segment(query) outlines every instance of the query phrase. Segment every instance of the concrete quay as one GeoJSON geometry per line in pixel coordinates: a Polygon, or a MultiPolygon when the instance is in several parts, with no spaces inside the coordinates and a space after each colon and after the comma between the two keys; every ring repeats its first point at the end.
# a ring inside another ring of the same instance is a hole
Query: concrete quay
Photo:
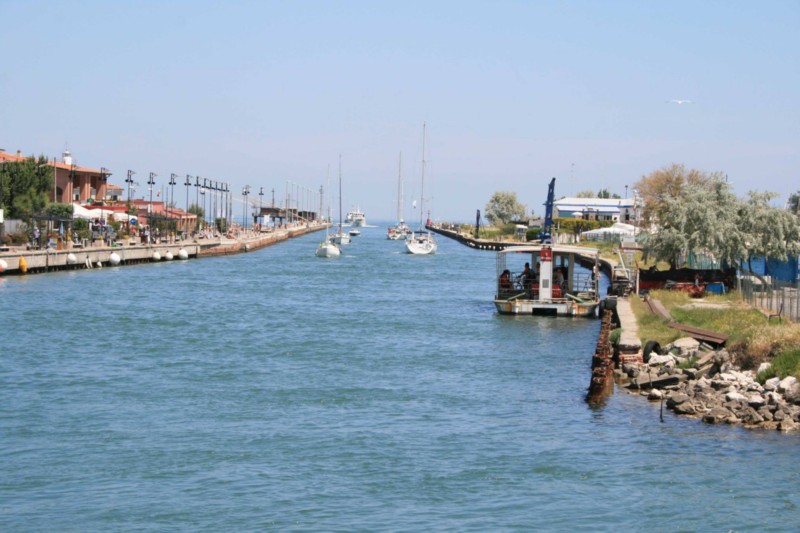
{"type": "Polygon", "coordinates": [[[163,261],[170,257],[177,260],[184,251],[187,259],[251,252],[268,246],[310,233],[325,229],[325,224],[311,224],[283,228],[266,232],[244,232],[233,238],[226,237],[196,238],[149,244],[141,244],[131,240],[120,241],[111,245],[98,244],[86,247],[69,244],[63,249],[29,250],[23,247],[12,247],[0,250],[0,258],[6,265],[0,275],[13,275],[41,273],[62,270],[118,266],[163,261]]]}

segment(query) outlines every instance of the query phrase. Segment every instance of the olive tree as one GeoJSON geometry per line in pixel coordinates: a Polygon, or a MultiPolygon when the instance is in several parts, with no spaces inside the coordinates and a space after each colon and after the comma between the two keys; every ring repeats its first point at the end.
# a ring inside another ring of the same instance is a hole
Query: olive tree
{"type": "Polygon", "coordinates": [[[486,206],[484,212],[484,216],[491,224],[496,225],[506,224],[512,221],[525,218],[527,210],[526,206],[518,201],[516,193],[512,192],[508,192],[498,191],[493,194],[486,206]]]}

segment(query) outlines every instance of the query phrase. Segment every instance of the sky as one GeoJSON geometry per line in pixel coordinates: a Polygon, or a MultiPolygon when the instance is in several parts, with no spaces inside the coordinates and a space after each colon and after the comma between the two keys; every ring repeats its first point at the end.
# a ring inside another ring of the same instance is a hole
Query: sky
{"type": "MultiPolygon", "coordinates": [[[[549,180],[556,176],[556,197],[603,189],[625,196],[640,178],[675,163],[707,172],[724,172],[738,196],[753,190],[779,192],[778,204],[800,188],[800,1],[735,1],[436,1],[176,1],[0,0],[0,148],[29,155],[59,156],[68,147],[78,165],[112,170],[111,183],[123,186],[129,168],[143,185],[152,171],[160,189],[172,172],[228,182],[238,194],[245,185],[265,192],[264,203],[284,201],[288,181],[316,195],[322,185],[336,192],[340,154],[343,209],[359,206],[370,220],[395,220],[401,152],[405,219],[416,220],[421,196],[434,221],[470,222],[495,191],[511,191],[534,213],[542,215],[549,180]],[[426,130],[424,192],[422,188],[423,123],[426,130]]],[[[183,207],[184,189],[175,190],[178,207],[183,207]]]]}

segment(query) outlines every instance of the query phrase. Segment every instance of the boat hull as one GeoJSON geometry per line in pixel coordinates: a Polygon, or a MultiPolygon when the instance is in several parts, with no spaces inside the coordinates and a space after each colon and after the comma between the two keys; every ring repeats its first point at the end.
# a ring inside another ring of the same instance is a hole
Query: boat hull
{"type": "Polygon", "coordinates": [[[599,302],[588,302],[580,303],[563,299],[547,301],[529,300],[518,299],[508,300],[496,299],[494,302],[498,313],[512,315],[547,315],[581,317],[597,317],[599,302]]]}
{"type": "Polygon", "coordinates": [[[428,240],[410,239],[405,242],[407,253],[415,255],[431,255],[435,254],[437,247],[436,243],[428,240]]]}
{"type": "Polygon", "coordinates": [[[335,245],[331,243],[322,243],[317,249],[315,253],[316,256],[322,258],[327,258],[340,257],[341,253],[340,249],[335,245]]]}

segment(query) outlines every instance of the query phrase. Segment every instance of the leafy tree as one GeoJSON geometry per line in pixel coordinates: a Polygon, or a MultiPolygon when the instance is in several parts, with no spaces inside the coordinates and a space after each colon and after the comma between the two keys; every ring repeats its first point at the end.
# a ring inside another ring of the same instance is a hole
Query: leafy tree
{"type": "Polygon", "coordinates": [[[796,193],[791,194],[788,200],[787,209],[791,212],[795,214],[800,214],[800,190],[796,193]]]}
{"type": "Polygon", "coordinates": [[[198,205],[199,204],[192,203],[188,208],[187,212],[194,214],[197,216],[196,220],[196,224],[195,229],[199,229],[201,220],[204,220],[205,214],[203,207],[198,205]]]}
{"type": "Polygon", "coordinates": [[[669,200],[681,197],[684,188],[691,184],[696,184],[712,178],[721,178],[721,174],[717,173],[709,175],[697,170],[687,170],[684,165],[675,164],[656,171],[647,176],[642,177],[635,185],[644,204],[642,214],[643,223],[645,227],[658,223],[664,215],[669,200]]]}
{"type": "Polygon", "coordinates": [[[779,195],[768,192],[763,193],[750,191],[748,201],[741,206],[739,226],[746,235],[746,248],[748,252],[747,258],[752,257],[768,257],[783,260],[790,254],[796,255],[800,250],[800,222],[794,214],[786,210],[773,207],[768,203],[779,195]]]}
{"type": "Polygon", "coordinates": [[[2,206],[9,211],[5,214],[9,218],[22,218],[27,215],[43,211],[49,200],[53,185],[53,167],[47,164],[47,160],[42,155],[38,159],[31,156],[23,161],[0,165],[0,198],[2,198],[2,206]]]}
{"type": "Polygon", "coordinates": [[[651,257],[669,262],[675,268],[679,256],[694,252],[703,251],[714,255],[717,259],[730,262],[737,262],[747,255],[746,234],[739,228],[740,214],[740,203],[732,192],[728,183],[718,177],[680,182],[676,194],[661,193],[657,228],[650,231],[645,240],[644,253],[646,259],[651,257]]]}
{"type": "Polygon", "coordinates": [[[588,190],[583,190],[585,191],[580,191],[576,194],[576,198],[594,198],[598,196],[592,191],[588,190]]]}
{"type": "Polygon", "coordinates": [[[493,225],[500,225],[509,223],[515,220],[525,219],[527,208],[517,200],[517,195],[513,192],[506,192],[498,191],[493,194],[486,206],[484,210],[484,217],[493,225]]]}

